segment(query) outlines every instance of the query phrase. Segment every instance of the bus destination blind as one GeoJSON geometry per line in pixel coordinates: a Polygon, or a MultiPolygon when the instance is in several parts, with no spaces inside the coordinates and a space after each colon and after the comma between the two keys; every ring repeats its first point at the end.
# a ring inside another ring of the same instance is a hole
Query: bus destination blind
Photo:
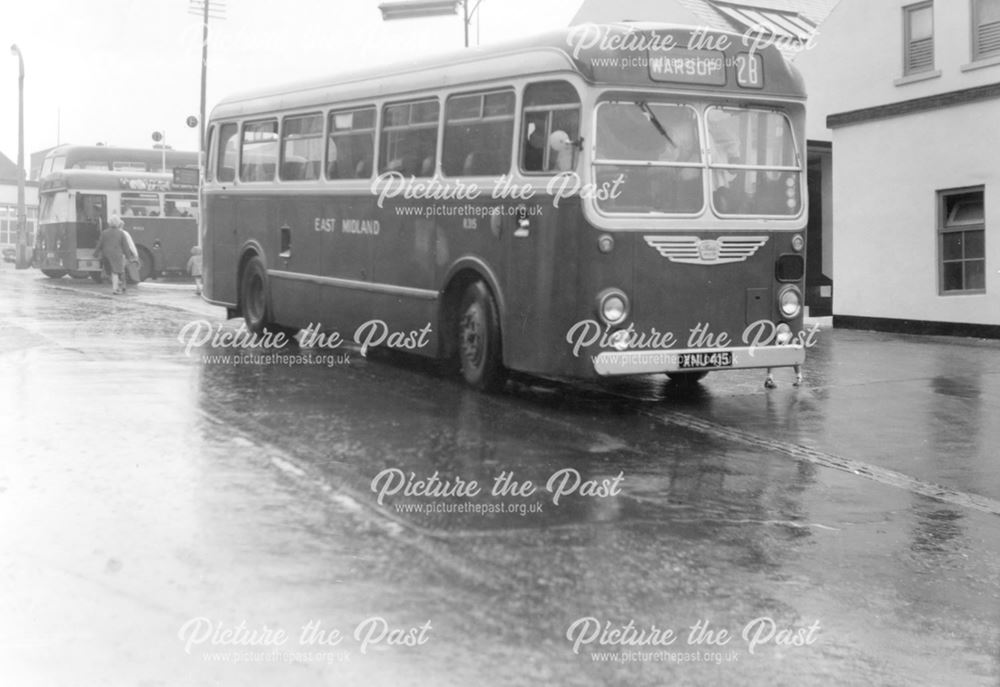
{"type": "Polygon", "coordinates": [[[648,59],[650,80],[665,82],[722,86],[726,84],[725,55],[722,51],[702,50],[691,50],[674,47],[666,50],[649,50],[648,59]]]}

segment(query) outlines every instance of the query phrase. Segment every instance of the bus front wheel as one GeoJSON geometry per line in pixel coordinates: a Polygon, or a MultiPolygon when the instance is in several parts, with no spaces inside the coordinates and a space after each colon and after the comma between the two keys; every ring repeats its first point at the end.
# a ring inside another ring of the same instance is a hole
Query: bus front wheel
{"type": "Polygon", "coordinates": [[[490,392],[502,388],[506,375],[502,364],[501,341],[498,308],[487,286],[480,280],[470,285],[463,296],[458,312],[458,340],[457,344],[461,373],[466,383],[479,390],[490,392]]]}
{"type": "Polygon", "coordinates": [[[261,334],[267,324],[268,311],[267,302],[267,277],[264,265],[260,258],[255,256],[249,260],[244,270],[241,281],[240,296],[241,306],[246,326],[251,332],[261,334]]]}
{"type": "Polygon", "coordinates": [[[709,373],[705,371],[699,371],[701,372],[668,373],[668,377],[670,381],[676,388],[685,389],[693,389],[699,384],[697,383],[709,373]]]}
{"type": "Polygon", "coordinates": [[[65,276],[69,272],[65,270],[53,270],[43,269],[42,272],[46,277],[53,279],[59,279],[65,276]]]}

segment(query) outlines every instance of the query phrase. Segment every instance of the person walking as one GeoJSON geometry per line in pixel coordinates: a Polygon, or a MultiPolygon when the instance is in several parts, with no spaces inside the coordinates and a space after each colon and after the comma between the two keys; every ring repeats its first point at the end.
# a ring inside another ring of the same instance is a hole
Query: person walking
{"type": "Polygon", "coordinates": [[[191,256],[187,264],[188,273],[195,279],[196,295],[200,295],[202,290],[202,250],[198,245],[191,248],[191,256]]]}
{"type": "Polygon", "coordinates": [[[131,251],[123,229],[124,223],[119,216],[113,215],[109,220],[106,228],[102,231],[94,252],[94,257],[106,260],[111,274],[112,294],[124,294],[124,273],[126,260],[132,259],[136,257],[131,251]]]}

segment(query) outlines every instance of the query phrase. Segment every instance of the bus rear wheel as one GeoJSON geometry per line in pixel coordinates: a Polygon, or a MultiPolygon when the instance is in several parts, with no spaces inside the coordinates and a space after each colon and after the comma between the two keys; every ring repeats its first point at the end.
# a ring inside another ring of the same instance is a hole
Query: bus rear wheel
{"type": "Polygon", "coordinates": [[[457,346],[461,373],[466,383],[479,390],[490,392],[499,390],[503,385],[507,376],[502,364],[501,340],[498,308],[487,286],[481,280],[471,284],[464,293],[458,311],[457,333],[458,337],[457,346]]]}
{"type": "Polygon", "coordinates": [[[145,247],[139,247],[137,251],[139,260],[139,281],[141,282],[151,278],[154,274],[154,263],[152,255],[145,247]]]}
{"type": "Polygon", "coordinates": [[[47,277],[53,279],[59,279],[65,276],[69,272],[66,270],[57,270],[41,269],[42,273],[47,277]]]}
{"type": "Polygon", "coordinates": [[[262,333],[268,324],[268,289],[266,269],[261,259],[255,256],[249,260],[242,275],[240,289],[240,303],[246,327],[252,332],[258,334],[262,333]]]}

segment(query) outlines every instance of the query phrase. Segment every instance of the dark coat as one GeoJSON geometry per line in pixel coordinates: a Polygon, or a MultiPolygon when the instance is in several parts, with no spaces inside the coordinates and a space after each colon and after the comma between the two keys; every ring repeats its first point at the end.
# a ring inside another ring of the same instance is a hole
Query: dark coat
{"type": "Polygon", "coordinates": [[[102,231],[93,256],[104,259],[108,262],[111,272],[116,273],[123,273],[126,260],[134,258],[129,247],[123,230],[115,226],[110,226],[102,231]]]}

